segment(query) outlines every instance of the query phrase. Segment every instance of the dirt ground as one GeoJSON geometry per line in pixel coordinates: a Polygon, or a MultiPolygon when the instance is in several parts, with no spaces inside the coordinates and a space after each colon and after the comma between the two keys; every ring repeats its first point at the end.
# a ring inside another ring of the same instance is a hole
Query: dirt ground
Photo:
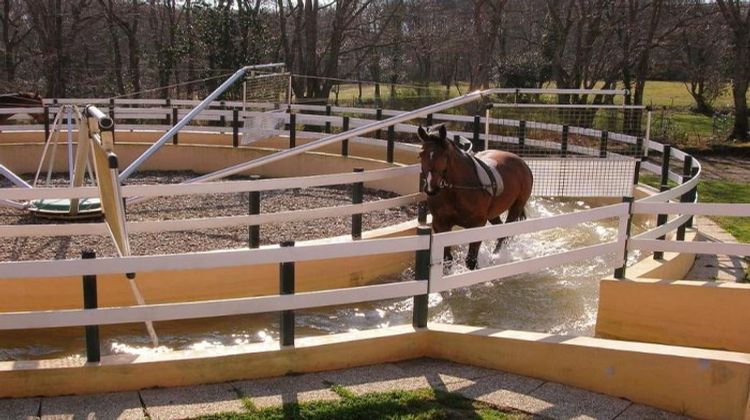
{"type": "Polygon", "coordinates": [[[746,156],[718,155],[699,155],[695,158],[701,163],[703,170],[703,179],[719,180],[724,181],[742,183],[746,183],[750,182],[750,157],[746,156]]]}

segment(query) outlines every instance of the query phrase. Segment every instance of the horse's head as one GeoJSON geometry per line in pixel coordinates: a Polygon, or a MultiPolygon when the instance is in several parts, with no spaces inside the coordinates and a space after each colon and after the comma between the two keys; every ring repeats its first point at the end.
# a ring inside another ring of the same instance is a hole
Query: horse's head
{"type": "Polygon", "coordinates": [[[420,154],[421,163],[421,167],[425,182],[424,189],[427,194],[431,196],[438,194],[446,182],[445,178],[447,174],[449,152],[451,147],[450,142],[447,138],[447,132],[445,126],[441,124],[440,126],[429,128],[427,132],[422,126],[418,127],[418,135],[422,142],[422,150],[420,154]]]}

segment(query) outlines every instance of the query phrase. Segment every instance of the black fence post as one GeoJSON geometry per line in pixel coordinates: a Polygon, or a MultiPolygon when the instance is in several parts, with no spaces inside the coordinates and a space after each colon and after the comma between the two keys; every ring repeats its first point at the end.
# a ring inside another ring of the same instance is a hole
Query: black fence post
{"type": "MultiPolygon", "coordinates": [[[[171,121],[172,119],[172,125],[175,126],[178,122],[178,109],[176,106],[172,108],[172,116],[171,121]]],[[[175,133],[172,139],[173,144],[176,145],[178,144],[178,133],[175,133]]]]}
{"type": "Polygon", "coordinates": [[[569,126],[567,125],[563,125],[562,129],[561,142],[561,157],[567,157],[568,153],[569,128],[569,126]]]}
{"type": "MultiPolygon", "coordinates": [[[[692,176],[692,165],[693,159],[691,155],[686,155],[683,164],[683,172],[682,183],[688,182],[692,176]]],[[[687,221],[678,227],[676,235],[676,239],[680,241],[684,241],[685,237],[686,229],[687,225],[687,221]]],[[[690,203],[690,190],[680,197],[680,203],[690,203]]]]}
{"type": "MultiPolygon", "coordinates": [[[[377,110],[376,108],[376,120],[378,121],[382,120],[383,112],[382,108],[378,108],[377,110]]],[[[375,133],[375,137],[378,139],[382,139],[382,131],[381,129],[377,129],[375,133]]]]}
{"type": "MultiPolygon", "coordinates": [[[[166,118],[165,117],[166,125],[172,125],[172,118],[170,113],[165,114],[166,118]]],[[[168,98],[165,100],[165,104],[166,108],[171,108],[171,100],[172,99],[168,98]]]]}
{"type": "MultiPolygon", "coordinates": [[[[223,128],[227,127],[226,126],[226,116],[222,113],[220,116],[220,126],[223,128]]],[[[220,101],[220,109],[223,111],[227,109],[225,101],[220,101]]],[[[224,132],[222,129],[221,133],[223,134],[224,132]]]]}
{"type": "Polygon", "coordinates": [[[395,126],[392,125],[387,128],[387,154],[386,158],[388,163],[394,163],[395,139],[395,126]]]}
{"type": "MultiPolygon", "coordinates": [[[[261,199],[260,195],[260,191],[250,191],[248,197],[248,215],[256,215],[260,214],[260,203],[261,199]]],[[[249,248],[259,248],[260,244],[260,225],[250,225],[248,228],[248,244],[249,248]]],[[[260,179],[260,175],[251,175],[249,179],[255,181],[260,179]]]]}
{"type": "MultiPolygon", "coordinates": [[[[697,185],[691,189],[689,193],[688,202],[695,202],[697,194],[697,185]]],[[[694,167],[692,167],[691,172],[691,179],[696,177],[698,173],[699,169],[700,168],[694,167]]],[[[692,228],[693,224],[693,219],[695,218],[691,216],[687,221],[686,223],[686,227],[688,228],[692,228]]]]}
{"type": "Polygon", "coordinates": [[[633,183],[635,187],[639,184],[640,180],[640,174],[641,166],[643,158],[641,154],[641,151],[643,147],[643,137],[636,137],[636,150],[637,148],[636,154],[633,183]]]}
{"type": "MultiPolygon", "coordinates": [[[[325,133],[331,134],[331,122],[327,120],[325,123],[325,133]]],[[[325,110],[325,115],[328,117],[332,116],[331,115],[331,107],[330,105],[326,105],[325,110]]]]}
{"type": "Polygon", "coordinates": [[[599,150],[599,157],[602,158],[606,158],[607,156],[608,142],[608,131],[602,130],[600,139],[599,150]]]}
{"type": "MultiPolygon", "coordinates": [[[[114,124],[115,120],[115,99],[110,97],[109,102],[109,115],[113,122],[114,124]]],[[[114,145],[116,143],[115,136],[115,132],[116,131],[112,130],[112,140],[114,145]]]]}
{"type": "MultiPolygon", "coordinates": [[[[344,156],[348,156],[349,154],[349,140],[347,139],[348,140],[343,140],[341,144],[341,155],[344,156]]],[[[345,132],[349,130],[350,121],[350,117],[345,115],[342,119],[342,132],[345,132]]]]}
{"type": "MultiPolygon", "coordinates": [[[[96,363],[100,361],[100,350],[99,325],[87,325],[85,328],[85,335],[87,362],[92,363],[96,363]]],[[[97,296],[97,275],[85,275],[82,277],[83,283],[83,293],[84,309],[95,309],[98,307],[97,296]]],[[[82,259],[87,260],[96,258],[96,253],[92,250],[84,250],[82,253],[82,259]]]]}
{"type": "MultiPolygon", "coordinates": [[[[671,145],[664,145],[663,147],[662,162],[660,184],[660,193],[669,190],[669,173],[671,150],[671,145]]],[[[664,214],[659,214],[657,217],[657,227],[665,224],[668,219],[668,215],[664,214]]],[[[655,251],[653,257],[655,260],[659,260],[663,259],[663,251],[655,251]]],[[[667,236],[659,236],[658,240],[664,240],[667,236]]]]}
{"type": "MultiPolygon", "coordinates": [[[[357,240],[362,238],[362,213],[352,214],[351,236],[353,240],[357,240]]],[[[352,204],[361,204],[363,201],[363,194],[364,186],[363,182],[356,182],[352,184],[352,204]]],[[[354,173],[360,173],[364,172],[364,168],[354,168],[354,173]]]]}
{"type": "Polygon", "coordinates": [[[296,113],[290,113],[289,134],[289,148],[293,148],[296,147],[296,113]]]}
{"type": "MultiPolygon", "coordinates": [[[[428,207],[426,201],[420,201],[418,204],[418,224],[426,224],[427,220],[428,207]]],[[[419,181],[418,192],[424,192],[426,180],[425,175],[420,171],[419,177],[419,181]]]]}
{"type": "Polygon", "coordinates": [[[483,145],[480,141],[481,119],[480,115],[475,115],[473,121],[473,138],[472,136],[473,150],[476,151],[483,151],[483,145]]]}
{"type": "Polygon", "coordinates": [[[525,147],[526,129],[526,121],[521,120],[523,121],[519,121],[518,132],[517,138],[518,137],[519,154],[523,153],[525,147]]]}
{"type": "Polygon", "coordinates": [[[45,105],[43,108],[44,118],[44,126],[45,136],[44,140],[45,144],[48,140],[50,135],[50,129],[49,110],[49,106],[45,105]]]}
{"type": "Polygon", "coordinates": [[[232,144],[235,149],[239,146],[239,110],[237,107],[233,107],[232,112],[232,144]]]}
{"type": "MultiPolygon", "coordinates": [[[[280,317],[280,342],[281,346],[294,346],[294,341],[295,315],[293,310],[282,310],[280,317]]],[[[280,265],[280,295],[295,294],[295,262],[282,262],[280,265]]],[[[294,247],[295,241],[285,241],[280,244],[281,247],[294,247]]]]}
{"type": "Polygon", "coordinates": [[[428,114],[426,117],[426,124],[428,127],[433,125],[433,114],[428,114]]]}
{"type": "MultiPolygon", "coordinates": [[[[428,319],[428,293],[422,295],[414,296],[413,311],[413,328],[426,328],[428,319]]],[[[416,250],[415,263],[415,280],[428,282],[428,291],[429,289],[430,261],[430,249],[416,250]]],[[[431,231],[431,227],[419,225],[417,229],[417,235],[430,235],[431,231]]]]}
{"type": "MultiPolygon", "coordinates": [[[[632,212],[633,197],[623,197],[623,202],[628,203],[628,217],[625,234],[628,239],[630,238],[633,217],[632,212]]],[[[624,261],[622,266],[615,269],[614,276],[617,279],[624,279],[626,274],[626,270],[628,257],[627,242],[626,243],[624,253],[624,261]]]]}

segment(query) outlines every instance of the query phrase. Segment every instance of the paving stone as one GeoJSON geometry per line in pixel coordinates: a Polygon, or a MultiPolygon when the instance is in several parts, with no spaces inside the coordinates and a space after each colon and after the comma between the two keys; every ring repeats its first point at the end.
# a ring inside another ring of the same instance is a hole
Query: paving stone
{"type": "Polygon", "coordinates": [[[431,385],[424,376],[412,376],[395,365],[391,364],[381,364],[327,372],[320,373],[326,381],[343,386],[348,390],[356,395],[361,395],[373,392],[384,392],[400,390],[411,390],[429,388],[431,385]]]}
{"type": "Polygon", "coordinates": [[[639,404],[631,404],[626,410],[616,417],[616,420],[640,420],[644,419],[651,420],[689,420],[690,418],[678,414],[665,411],[655,408],[639,404]]]}
{"type": "Polygon", "coordinates": [[[359,367],[321,372],[318,374],[326,381],[344,386],[364,384],[370,382],[390,380],[404,377],[407,373],[393,364],[377,364],[375,365],[363,366],[359,367]]]}
{"type": "Polygon", "coordinates": [[[447,384],[446,389],[451,392],[456,392],[468,398],[485,402],[494,405],[502,407],[518,408],[524,405],[524,399],[528,398],[528,394],[541,386],[544,382],[538,379],[521,376],[509,373],[501,372],[496,371],[492,376],[484,377],[473,380],[466,380],[447,384]]]}
{"type": "Polygon", "coordinates": [[[474,379],[494,375],[498,373],[498,371],[436,359],[428,358],[422,358],[396,363],[395,365],[403,370],[411,376],[423,376],[433,388],[442,388],[448,383],[474,379]]]}
{"type": "Polygon", "coordinates": [[[279,406],[288,403],[314,401],[327,401],[341,399],[336,393],[330,390],[330,386],[324,383],[324,379],[318,374],[307,374],[296,376],[288,376],[275,378],[234,382],[232,384],[243,396],[251,398],[254,405],[259,408],[263,408],[271,406],[279,406]]]}
{"type": "Polygon", "coordinates": [[[552,418],[565,419],[612,419],[625,410],[631,403],[626,400],[555,383],[547,382],[529,394],[518,399],[516,408],[523,411],[552,418]]]}
{"type": "Polygon", "coordinates": [[[22,419],[36,419],[39,412],[41,398],[19,398],[17,399],[0,399],[0,419],[7,419],[11,420],[22,419]]]}
{"type": "Polygon", "coordinates": [[[120,393],[111,393],[74,396],[43,398],[41,406],[42,420],[95,419],[144,419],[145,417],[137,392],[124,392],[120,393]]]}
{"type": "MultiPolygon", "coordinates": [[[[710,255],[698,254],[696,257],[695,263],[684,279],[693,280],[711,281],[712,280],[734,282],[743,281],[745,277],[745,272],[748,264],[742,257],[721,255],[710,255]]],[[[710,240],[706,236],[722,242],[733,243],[737,243],[736,239],[711,220],[705,217],[696,217],[694,220],[694,226],[700,233],[697,238],[698,241],[705,241],[710,240]]]]}
{"type": "Polygon", "coordinates": [[[152,389],[140,391],[147,412],[151,419],[179,419],[226,412],[240,412],[245,410],[244,406],[233,387],[229,383],[174,388],[152,389]]]}

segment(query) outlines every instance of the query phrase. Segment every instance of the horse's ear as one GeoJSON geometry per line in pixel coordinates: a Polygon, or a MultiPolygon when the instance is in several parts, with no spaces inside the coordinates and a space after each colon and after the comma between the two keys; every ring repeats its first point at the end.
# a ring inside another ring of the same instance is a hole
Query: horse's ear
{"type": "Polygon", "coordinates": [[[418,135],[420,139],[424,142],[429,141],[429,137],[427,133],[421,125],[418,128],[418,135]]]}
{"type": "Polygon", "coordinates": [[[444,142],[446,140],[447,136],[447,131],[445,125],[441,124],[439,127],[439,132],[440,140],[444,142]]]}

